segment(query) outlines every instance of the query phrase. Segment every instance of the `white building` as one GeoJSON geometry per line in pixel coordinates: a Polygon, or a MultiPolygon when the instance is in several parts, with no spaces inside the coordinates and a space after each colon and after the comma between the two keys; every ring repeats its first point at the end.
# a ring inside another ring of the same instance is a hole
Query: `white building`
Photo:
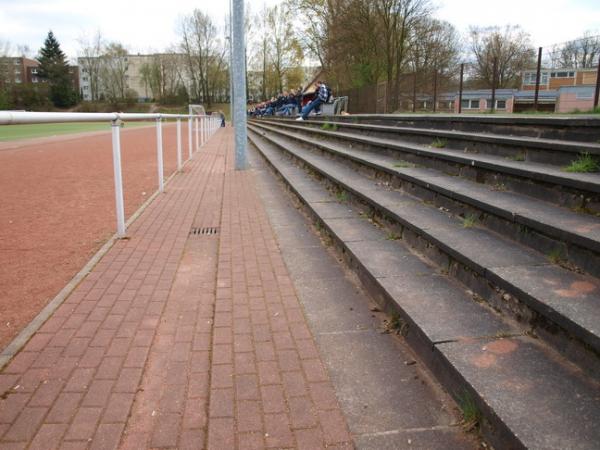
{"type": "MultiPolygon", "coordinates": [[[[152,89],[144,75],[144,68],[157,63],[161,65],[161,74],[169,73],[169,82],[184,86],[189,90],[190,82],[181,60],[184,55],[180,54],[137,54],[124,56],[122,60],[116,62],[124,71],[125,91],[135,91],[138,102],[143,102],[150,101],[154,97],[152,89]],[[168,63],[170,67],[165,67],[168,63]]],[[[86,68],[86,58],[79,57],[78,64],[80,68],[79,75],[79,82],[80,90],[83,100],[92,101],[92,93],[90,75],[86,68]]],[[[101,99],[105,93],[103,90],[102,83],[99,83],[98,95],[101,99]]]]}

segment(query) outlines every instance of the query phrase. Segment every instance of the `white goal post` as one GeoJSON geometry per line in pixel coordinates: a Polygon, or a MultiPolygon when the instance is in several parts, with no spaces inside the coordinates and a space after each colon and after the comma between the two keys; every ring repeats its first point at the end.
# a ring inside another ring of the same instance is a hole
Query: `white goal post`
{"type": "Polygon", "coordinates": [[[206,112],[203,106],[204,105],[196,104],[189,104],[188,106],[190,115],[206,115],[206,112]]]}

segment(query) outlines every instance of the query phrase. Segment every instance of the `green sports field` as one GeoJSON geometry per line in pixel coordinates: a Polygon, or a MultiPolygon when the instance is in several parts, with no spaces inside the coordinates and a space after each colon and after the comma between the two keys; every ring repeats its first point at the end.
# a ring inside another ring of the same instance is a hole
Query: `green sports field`
{"type": "MultiPolygon", "coordinates": [[[[9,141],[25,139],[38,138],[59,135],[88,132],[97,131],[110,131],[110,125],[108,122],[98,123],[93,122],[89,123],[72,123],[50,124],[5,125],[0,127],[0,141],[9,141]]],[[[132,122],[126,124],[126,128],[152,124],[147,122],[132,122]]]]}

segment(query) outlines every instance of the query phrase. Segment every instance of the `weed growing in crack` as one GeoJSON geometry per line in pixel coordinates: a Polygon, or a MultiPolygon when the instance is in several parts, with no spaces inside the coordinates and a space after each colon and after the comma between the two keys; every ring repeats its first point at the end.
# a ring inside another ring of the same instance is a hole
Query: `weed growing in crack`
{"type": "Polygon", "coordinates": [[[402,168],[412,168],[416,167],[416,165],[412,163],[405,161],[400,161],[398,162],[393,164],[393,167],[402,168]]]}
{"type": "Polygon", "coordinates": [[[509,156],[505,159],[507,159],[515,161],[525,161],[526,158],[524,153],[517,153],[517,154],[509,156]]]}
{"type": "Polygon", "coordinates": [[[597,158],[592,155],[588,153],[582,153],[576,160],[572,161],[570,165],[563,167],[563,170],[567,172],[580,173],[587,173],[598,172],[600,169],[600,164],[597,158]]]}
{"type": "Polygon", "coordinates": [[[560,264],[563,260],[563,256],[562,251],[560,248],[556,248],[552,250],[547,254],[547,256],[548,260],[554,264],[560,264]]]}
{"type": "Polygon", "coordinates": [[[431,144],[431,147],[436,148],[445,148],[447,145],[447,140],[445,139],[436,138],[431,144]]]}
{"type": "Polygon", "coordinates": [[[474,431],[478,428],[481,417],[481,412],[471,394],[466,391],[458,398],[459,406],[461,410],[463,418],[461,424],[463,428],[466,432],[474,431]]]}
{"type": "Polygon", "coordinates": [[[348,201],[348,197],[346,191],[338,191],[336,195],[338,202],[343,203],[347,202],[348,201]]]}
{"type": "Polygon", "coordinates": [[[469,214],[463,218],[462,224],[463,228],[470,228],[474,226],[477,221],[477,216],[474,214],[469,214]]]}

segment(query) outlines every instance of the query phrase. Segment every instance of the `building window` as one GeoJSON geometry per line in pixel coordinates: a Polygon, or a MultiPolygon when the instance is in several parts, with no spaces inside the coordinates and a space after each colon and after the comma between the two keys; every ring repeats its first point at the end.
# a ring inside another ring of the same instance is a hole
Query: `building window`
{"type": "MultiPolygon", "coordinates": [[[[535,72],[526,72],[523,76],[523,85],[535,85],[536,83],[536,79],[537,73],[535,72]]],[[[548,83],[549,72],[541,72],[540,75],[540,84],[543,85],[547,85],[548,83]]]]}
{"type": "Polygon", "coordinates": [[[480,101],[479,99],[473,100],[467,100],[463,99],[461,102],[461,107],[464,109],[479,109],[480,105],[480,101]]]}
{"type": "Polygon", "coordinates": [[[82,80],[83,82],[87,82],[88,81],[88,77],[82,77],[82,80]]]}
{"type": "Polygon", "coordinates": [[[551,72],[551,78],[572,78],[575,76],[575,72],[573,71],[558,71],[556,72],[551,72]]]}
{"type": "Polygon", "coordinates": [[[20,77],[16,77],[15,79],[15,83],[20,84],[22,81],[20,77]]]}
{"type": "Polygon", "coordinates": [[[83,90],[86,91],[88,90],[88,86],[83,86],[83,90]]]}
{"type": "Polygon", "coordinates": [[[497,100],[496,103],[496,109],[506,109],[506,100],[497,100]]]}
{"type": "Polygon", "coordinates": [[[36,77],[32,77],[32,83],[38,83],[38,78],[36,77]]]}

